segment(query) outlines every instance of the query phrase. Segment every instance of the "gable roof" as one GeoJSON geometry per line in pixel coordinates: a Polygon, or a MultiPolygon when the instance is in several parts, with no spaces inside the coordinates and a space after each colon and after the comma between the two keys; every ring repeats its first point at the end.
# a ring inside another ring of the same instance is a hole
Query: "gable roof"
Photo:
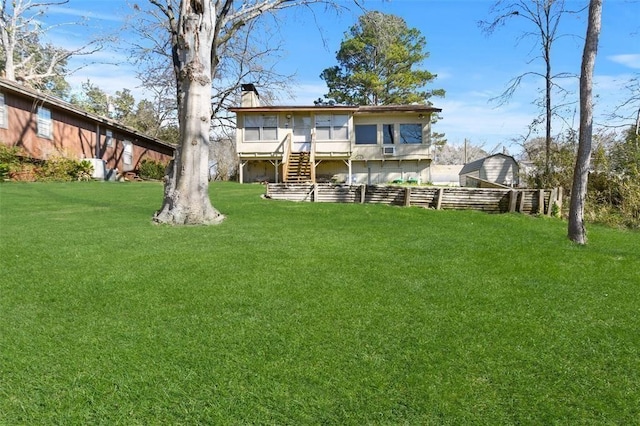
{"type": "Polygon", "coordinates": [[[517,164],[517,162],[514,157],[501,153],[497,153],[468,163],[463,166],[458,175],[463,175],[475,171],[480,170],[485,162],[486,161],[491,158],[497,157],[501,157],[513,160],[513,162],[517,164]]]}
{"type": "Polygon", "coordinates": [[[306,112],[320,112],[324,113],[339,112],[351,112],[355,114],[368,113],[384,113],[395,112],[418,113],[428,113],[441,112],[442,109],[433,107],[428,105],[390,105],[368,106],[338,105],[298,106],[270,106],[248,107],[233,107],[228,110],[235,112],[293,112],[297,111],[306,112]]]}
{"type": "Polygon", "coordinates": [[[116,121],[96,114],[85,111],[71,104],[53,96],[46,94],[24,86],[16,82],[0,78],[0,90],[17,94],[40,102],[44,105],[52,106],[73,116],[87,119],[96,123],[102,124],[135,138],[144,139],[146,143],[158,147],[160,152],[173,152],[177,147],[159,139],[143,133],[131,127],[123,125],[116,121]]]}

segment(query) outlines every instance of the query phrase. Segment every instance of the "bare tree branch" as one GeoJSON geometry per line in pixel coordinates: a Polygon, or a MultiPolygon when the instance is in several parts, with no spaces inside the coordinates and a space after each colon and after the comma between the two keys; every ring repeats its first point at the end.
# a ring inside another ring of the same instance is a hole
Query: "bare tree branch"
{"type": "Polygon", "coordinates": [[[535,40],[530,54],[536,49],[540,50],[539,55],[533,55],[527,63],[531,64],[538,59],[542,59],[544,72],[528,71],[512,79],[500,96],[491,99],[491,101],[498,101],[501,106],[510,100],[525,78],[531,76],[543,78],[544,84],[544,93],[542,97],[543,101],[539,103],[545,111],[545,128],[546,150],[545,175],[549,177],[551,170],[552,119],[558,110],[552,97],[556,95],[566,96],[568,92],[557,83],[558,79],[571,77],[570,73],[563,72],[553,74],[552,69],[552,54],[554,43],[560,38],[566,36],[559,34],[560,23],[564,15],[581,13],[584,9],[572,10],[566,7],[565,0],[497,0],[489,11],[493,17],[490,21],[480,21],[479,26],[487,34],[493,34],[497,29],[511,20],[516,18],[525,20],[533,29],[522,33],[518,40],[531,37],[535,40]]]}
{"type": "Polygon", "coordinates": [[[73,49],[61,49],[50,44],[42,45],[41,38],[45,34],[63,26],[80,25],[82,22],[69,22],[46,26],[43,26],[41,18],[45,13],[48,7],[67,4],[69,0],[34,2],[30,0],[16,0],[9,2],[5,0],[0,0],[0,47],[2,55],[4,76],[11,80],[19,80],[27,83],[32,86],[46,90],[49,84],[54,81],[63,82],[65,77],[84,67],[83,65],[70,70],[67,65],[71,57],[88,56],[102,49],[107,38],[97,38],[90,40],[81,46],[73,49]]]}

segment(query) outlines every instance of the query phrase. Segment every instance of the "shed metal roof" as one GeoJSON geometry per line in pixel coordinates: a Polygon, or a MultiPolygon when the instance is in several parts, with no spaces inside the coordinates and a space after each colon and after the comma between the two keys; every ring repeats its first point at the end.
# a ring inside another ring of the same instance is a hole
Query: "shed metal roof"
{"type": "Polygon", "coordinates": [[[511,159],[517,164],[517,161],[511,156],[501,153],[497,153],[468,163],[464,165],[462,169],[460,170],[459,175],[467,174],[481,169],[484,163],[489,159],[498,156],[511,159]]]}

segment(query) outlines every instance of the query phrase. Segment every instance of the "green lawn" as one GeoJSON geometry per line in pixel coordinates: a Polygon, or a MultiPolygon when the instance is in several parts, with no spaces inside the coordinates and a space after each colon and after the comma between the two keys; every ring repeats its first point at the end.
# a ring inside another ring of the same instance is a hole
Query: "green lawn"
{"type": "Polygon", "coordinates": [[[566,224],[556,219],[369,205],[296,203],[260,199],[264,186],[223,183],[211,187],[213,204],[228,217],[220,226],[171,228],[151,224],[151,215],[161,205],[162,186],[154,183],[87,183],[61,184],[0,184],[0,425],[71,424],[412,424],[638,424],[640,407],[640,234],[592,226],[588,247],[573,246],[566,238],[566,224]]]}

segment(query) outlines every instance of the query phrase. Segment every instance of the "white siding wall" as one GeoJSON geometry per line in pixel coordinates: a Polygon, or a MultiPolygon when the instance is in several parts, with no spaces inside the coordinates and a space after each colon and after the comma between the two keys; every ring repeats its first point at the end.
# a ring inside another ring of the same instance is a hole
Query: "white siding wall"
{"type": "Polygon", "coordinates": [[[517,182],[517,173],[516,166],[510,158],[498,157],[489,157],[484,163],[479,177],[489,181],[507,185],[510,185],[517,182]]]}

